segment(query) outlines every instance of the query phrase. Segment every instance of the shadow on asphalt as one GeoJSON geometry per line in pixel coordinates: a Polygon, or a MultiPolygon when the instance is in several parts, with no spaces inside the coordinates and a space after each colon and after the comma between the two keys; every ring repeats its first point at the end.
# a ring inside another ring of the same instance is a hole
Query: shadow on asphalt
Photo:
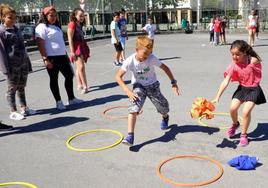
{"type": "Polygon", "coordinates": [[[226,138],[224,138],[222,142],[222,143],[219,144],[215,147],[222,148],[231,148],[236,149],[239,142],[238,140],[230,140],[226,138]]]}
{"type": "Polygon", "coordinates": [[[15,127],[10,131],[2,133],[0,133],[0,137],[7,136],[15,134],[21,134],[35,132],[43,131],[57,128],[64,127],[80,122],[88,120],[90,118],[82,117],[72,117],[68,116],[66,117],[59,117],[51,119],[36,123],[25,126],[19,127],[15,127]]]}
{"type": "Polygon", "coordinates": [[[160,61],[172,60],[173,59],[180,59],[182,57],[168,57],[166,58],[159,58],[160,61]]]}
{"type": "Polygon", "coordinates": [[[85,101],[82,103],[69,106],[66,106],[66,110],[57,110],[56,108],[52,108],[42,109],[38,110],[37,113],[38,115],[43,114],[48,114],[53,115],[62,113],[68,111],[80,109],[94,106],[101,105],[114,101],[118,101],[125,98],[129,98],[125,95],[110,95],[112,96],[107,96],[100,98],[96,98],[92,100],[88,101],[85,101]]]}
{"type": "MultiPolygon", "coordinates": [[[[257,128],[248,134],[248,138],[249,142],[259,141],[263,141],[268,140],[268,123],[258,123],[257,128]]],[[[224,148],[226,147],[236,149],[239,143],[240,133],[239,133],[232,137],[232,139],[237,139],[235,140],[230,140],[226,138],[223,139],[222,143],[217,145],[217,147],[224,148]]]]}
{"type": "Polygon", "coordinates": [[[261,47],[268,46],[268,44],[261,44],[255,45],[254,43],[254,47],[261,47]]]}
{"type": "Polygon", "coordinates": [[[268,140],[268,123],[258,123],[257,128],[250,133],[248,135],[249,141],[251,142],[255,141],[253,142],[258,141],[263,141],[268,140]]]}
{"type": "Polygon", "coordinates": [[[139,152],[139,150],[143,147],[147,145],[152,144],[156,142],[168,142],[176,140],[176,135],[180,133],[197,132],[207,133],[207,134],[211,135],[216,132],[220,132],[218,128],[214,128],[204,127],[196,125],[185,125],[179,126],[176,124],[174,124],[169,126],[169,129],[163,136],[150,140],[147,141],[137,145],[135,145],[129,148],[130,151],[135,152],[139,152]]]}
{"type": "MultiPolygon", "coordinates": [[[[107,83],[102,85],[90,86],[90,90],[89,93],[95,91],[101,90],[108,89],[119,86],[117,82],[110,82],[112,83],[107,83]]],[[[126,84],[130,84],[131,82],[130,80],[126,80],[125,83],[126,84]]]]}

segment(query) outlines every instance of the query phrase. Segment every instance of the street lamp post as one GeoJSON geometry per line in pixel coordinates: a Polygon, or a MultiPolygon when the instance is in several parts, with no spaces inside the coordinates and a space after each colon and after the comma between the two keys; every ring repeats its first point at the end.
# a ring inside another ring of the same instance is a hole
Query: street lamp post
{"type": "Polygon", "coordinates": [[[145,17],[147,22],[148,16],[148,6],[147,8],[148,4],[148,0],[145,0],[145,17]]]}
{"type": "Polygon", "coordinates": [[[102,0],[102,17],[103,31],[103,36],[105,33],[105,22],[104,9],[104,1],[102,0]]]}
{"type": "Polygon", "coordinates": [[[224,0],[224,9],[225,17],[227,13],[226,4],[226,0],[224,0]]]}
{"type": "Polygon", "coordinates": [[[198,0],[197,3],[197,27],[199,27],[200,23],[200,16],[201,18],[200,14],[200,10],[201,2],[200,1],[202,0],[198,0]]]}

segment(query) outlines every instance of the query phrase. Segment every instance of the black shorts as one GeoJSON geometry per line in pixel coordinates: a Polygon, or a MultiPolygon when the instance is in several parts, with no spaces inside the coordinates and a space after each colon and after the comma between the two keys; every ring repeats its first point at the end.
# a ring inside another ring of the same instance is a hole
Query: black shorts
{"type": "Polygon", "coordinates": [[[258,105],[261,104],[266,103],[266,99],[262,89],[260,86],[254,87],[244,87],[240,85],[239,85],[232,98],[234,98],[238,99],[243,102],[250,101],[251,101],[258,105]]]}
{"type": "Polygon", "coordinates": [[[117,52],[119,52],[123,51],[123,49],[121,43],[122,42],[117,42],[119,43],[114,43],[114,46],[117,52]]]}

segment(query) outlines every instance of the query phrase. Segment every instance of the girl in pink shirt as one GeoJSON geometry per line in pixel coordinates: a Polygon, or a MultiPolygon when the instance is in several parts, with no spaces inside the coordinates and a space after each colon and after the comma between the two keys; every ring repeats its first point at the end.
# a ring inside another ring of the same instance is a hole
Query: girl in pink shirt
{"type": "Polygon", "coordinates": [[[224,79],[221,84],[217,93],[213,101],[218,102],[221,96],[230,82],[231,81],[235,81],[239,82],[239,86],[233,95],[230,108],[230,114],[233,122],[232,126],[228,129],[227,133],[230,138],[234,136],[236,130],[240,124],[238,121],[238,110],[242,103],[244,103],[244,106],[242,112],[243,123],[241,127],[240,143],[239,144],[240,146],[244,146],[248,145],[247,131],[250,123],[251,117],[251,112],[256,104],[258,105],[260,104],[267,103],[263,92],[260,86],[261,76],[262,78],[261,69],[262,69],[260,57],[258,55],[248,43],[242,40],[237,40],[232,43],[230,50],[232,58],[232,63],[228,67],[224,73],[224,79]]]}

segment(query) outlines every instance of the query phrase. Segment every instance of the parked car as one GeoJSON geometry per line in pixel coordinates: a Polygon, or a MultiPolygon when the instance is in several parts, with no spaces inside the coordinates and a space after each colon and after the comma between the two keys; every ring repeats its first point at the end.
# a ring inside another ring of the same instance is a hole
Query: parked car
{"type": "Polygon", "coordinates": [[[24,25],[21,31],[22,31],[22,34],[24,38],[24,40],[28,41],[31,40],[35,40],[35,27],[37,26],[33,25],[24,25]]]}

